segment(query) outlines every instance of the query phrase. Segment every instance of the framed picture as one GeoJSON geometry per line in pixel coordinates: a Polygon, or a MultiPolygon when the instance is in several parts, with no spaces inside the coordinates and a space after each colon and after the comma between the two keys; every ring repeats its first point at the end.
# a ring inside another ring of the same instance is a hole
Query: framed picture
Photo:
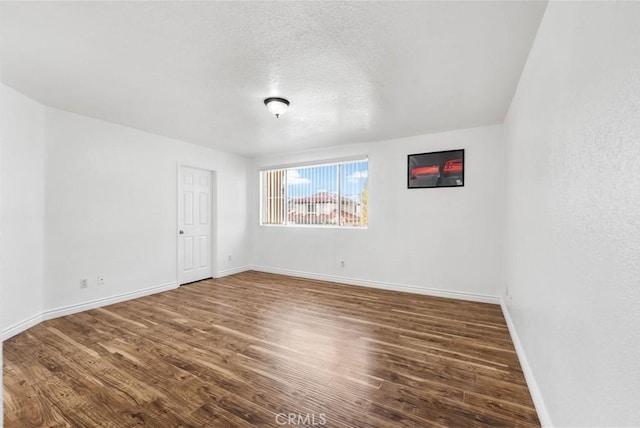
{"type": "Polygon", "coordinates": [[[456,150],[416,154],[408,155],[408,168],[407,172],[408,176],[408,188],[460,187],[464,186],[464,149],[456,150]]]}

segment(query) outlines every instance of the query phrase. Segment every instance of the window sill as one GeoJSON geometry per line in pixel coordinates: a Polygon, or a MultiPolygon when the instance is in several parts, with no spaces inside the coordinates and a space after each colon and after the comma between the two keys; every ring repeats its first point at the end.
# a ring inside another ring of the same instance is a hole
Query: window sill
{"type": "Polygon", "coordinates": [[[286,228],[299,228],[328,229],[332,229],[355,230],[367,230],[369,226],[348,226],[326,225],[316,225],[308,224],[310,225],[300,224],[261,224],[258,226],[263,227],[286,228]]]}

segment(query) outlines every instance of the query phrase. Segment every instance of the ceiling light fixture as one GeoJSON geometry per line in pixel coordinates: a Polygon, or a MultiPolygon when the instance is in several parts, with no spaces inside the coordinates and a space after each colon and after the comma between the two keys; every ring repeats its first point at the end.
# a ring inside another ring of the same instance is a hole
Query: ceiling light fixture
{"type": "Polygon", "coordinates": [[[264,103],[267,109],[278,118],[282,114],[286,112],[289,106],[289,101],[283,98],[275,97],[271,97],[264,100],[264,103]]]}

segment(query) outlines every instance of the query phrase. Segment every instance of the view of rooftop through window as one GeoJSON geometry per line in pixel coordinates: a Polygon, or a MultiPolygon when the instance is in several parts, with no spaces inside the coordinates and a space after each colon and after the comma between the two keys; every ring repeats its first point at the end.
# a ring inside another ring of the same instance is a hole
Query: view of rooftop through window
{"type": "Polygon", "coordinates": [[[367,225],[368,217],[368,160],[361,160],[291,168],[267,170],[261,172],[261,224],[362,227],[367,225]]]}

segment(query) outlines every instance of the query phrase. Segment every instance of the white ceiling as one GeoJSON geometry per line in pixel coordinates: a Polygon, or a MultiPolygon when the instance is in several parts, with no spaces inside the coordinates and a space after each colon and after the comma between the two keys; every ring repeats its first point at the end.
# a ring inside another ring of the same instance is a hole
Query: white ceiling
{"type": "Polygon", "coordinates": [[[0,7],[0,55],[3,83],[49,106],[244,155],[254,155],[392,138],[499,123],[503,121],[547,2],[328,2],[1,2],[0,7]],[[265,110],[262,99],[281,95],[292,102],[289,111],[278,120],[265,110]]]}

